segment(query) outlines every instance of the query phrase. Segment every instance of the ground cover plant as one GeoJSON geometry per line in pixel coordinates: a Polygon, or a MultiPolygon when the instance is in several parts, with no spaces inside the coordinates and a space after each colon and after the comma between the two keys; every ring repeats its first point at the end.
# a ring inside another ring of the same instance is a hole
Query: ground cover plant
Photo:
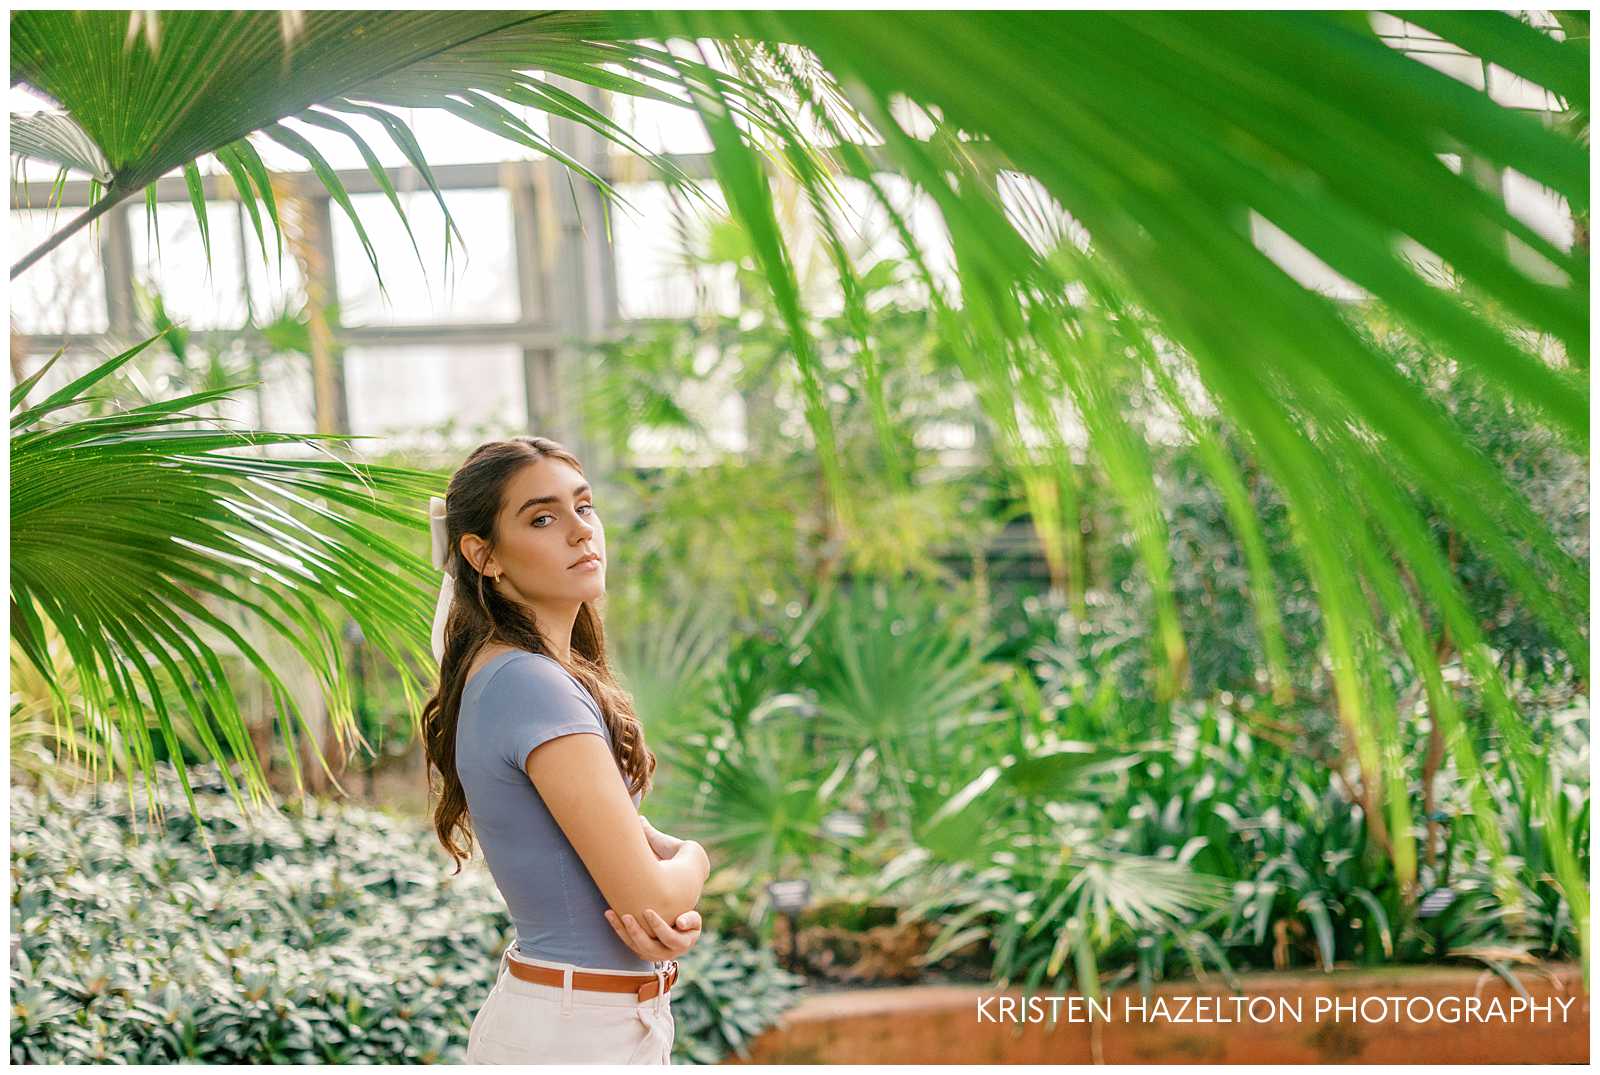
{"type": "MultiPolygon", "coordinates": [[[[510,931],[502,903],[483,869],[450,875],[424,822],[316,800],[253,820],[240,813],[222,787],[198,772],[204,824],[197,828],[171,770],[163,770],[160,801],[172,812],[159,833],[116,787],[12,788],[11,1057],[13,1063],[459,1063],[473,1016],[491,984],[510,931]]],[[[675,1000],[675,1063],[713,1063],[742,1047],[793,1001],[794,983],[768,953],[708,931],[684,961],[684,987],[675,1000]]]]}

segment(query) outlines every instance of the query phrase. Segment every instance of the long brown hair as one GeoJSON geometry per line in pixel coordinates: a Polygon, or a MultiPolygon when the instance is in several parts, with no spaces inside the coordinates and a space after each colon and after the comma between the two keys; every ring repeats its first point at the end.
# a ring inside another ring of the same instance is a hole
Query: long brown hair
{"type": "MultiPolygon", "coordinates": [[[[521,436],[482,444],[471,453],[452,476],[446,493],[447,569],[455,577],[454,596],[446,621],[438,690],[425,704],[421,718],[431,794],[439,795],[433,818],[438,839],[456,863],[456,873],[471,852],[473,838],[465,794],[455,766],[455,740],[461,698],[469,669],[484,646],[496,642],[556,659],[529,608],[499,593],[460,551],[460,537],[471,532],[486,541],[492,551],[496,538],[495,527],[509,479],[523,467],[546,457],[561,461],[584,473],[576,457],[554,440],[535,436],[521,436]]],[[[649,791],[657,759],[647,746],[629,694],[616,681],[608,664],[602,619],[589,601],[581,604],[571,632],[571,660],[563,665],[590,691],[611,734],[613,753],[631,793],[649,791]]]]}

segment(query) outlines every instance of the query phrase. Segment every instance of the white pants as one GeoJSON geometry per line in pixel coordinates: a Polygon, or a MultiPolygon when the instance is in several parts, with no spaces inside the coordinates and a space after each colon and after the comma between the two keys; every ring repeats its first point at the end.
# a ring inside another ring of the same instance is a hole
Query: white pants
{"type": "MultiPolygon", "coordinates": [[[[573,989],[570,972],[638,973],[541,960],[513,952],[514,942],[502,956],[496,982],[470,1027],[466,1064],[669,1064],[675,1031],[670,989],[642,1003],[635,994],[573,989]],[[508,972],[508,959],[568,971],[564,985],[543,985],[522,980],[508,972]]],[[[664,985],[666,966],[658,962],[657,975],[664,985]]]]}

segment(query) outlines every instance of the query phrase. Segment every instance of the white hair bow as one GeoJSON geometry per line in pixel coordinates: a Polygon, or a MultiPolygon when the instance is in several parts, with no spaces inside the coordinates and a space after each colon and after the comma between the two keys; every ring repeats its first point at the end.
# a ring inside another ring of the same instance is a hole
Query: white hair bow
{"type": "Polygon", "coordinates": [[[448,567],[449,555],[446,519],[446,501],[438,497],[429,497],[430,556],[433,566],[443,572],[442,580],[432,625],[432,650],[436,661],[442,661],[445,644],[445,627],[454,592],[454,578],[448,567]]]}

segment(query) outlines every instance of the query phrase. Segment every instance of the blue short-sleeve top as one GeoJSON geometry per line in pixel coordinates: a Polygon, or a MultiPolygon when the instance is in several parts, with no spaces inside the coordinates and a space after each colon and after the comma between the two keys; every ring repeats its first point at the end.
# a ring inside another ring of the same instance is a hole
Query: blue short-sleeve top
{"type": "MultiPolygon", "coordinates": [[[[515,927],[518,951],[539,959],[574,963],[581,967],[632,972],[652,970],[655,965],[631,952],[603,918],[609,905],[522,766],[531,750],[545,742],[568,734],[595,734],[612,743],[599,707],[581,682],[550,656],[515,649],[493,657],[469,678],[461,699],[456,735],[456,768],[464,790],[473,831],[515,927]]],[[[619,765],[618,779],[628,786],[619,765]]],[[[636,807],[641,795],[630,795],[636,807]]]]}

